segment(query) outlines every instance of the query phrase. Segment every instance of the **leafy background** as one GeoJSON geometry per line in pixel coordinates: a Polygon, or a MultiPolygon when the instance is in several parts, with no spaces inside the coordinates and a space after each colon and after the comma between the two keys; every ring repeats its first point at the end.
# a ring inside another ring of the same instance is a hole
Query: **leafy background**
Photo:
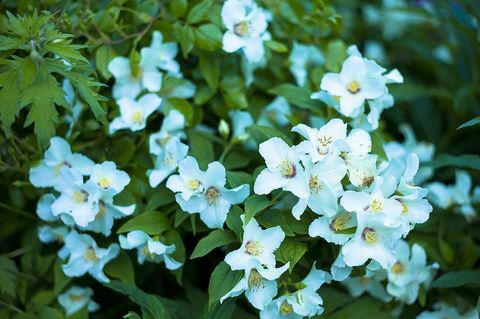
{"type": "MultiPolygon", "coordinates": [[[[188,119],[190,152],[203,165],[221,157],[228,171],[228,182],[231,186],[252,181],[262,162],[257,154],[235,147],[224,153],[229,144],[222,138],[196,132],[194,126],[200,122],[215,128],[231,109],[246,109],[256,117],[275,95],[283,95],[295,109],[290,120],[293,124],[307,121],[311,115],[333,116],[326,106],[308,99],[310,92],[318,90],[320,79],[325,71],[339,71],[348,44],[356,44],[362,49],[368,41],[381,42],[387,53],[383,66],[399,68],[406,82],[391,89],[397,105],[384,113],[380,131],[382,140],[403,139],[397,129],[400,123],[410,123],[419,139],[436,144],[436,158],[428,165],[436,168],[435,179],[452,184],[456,167],[468,169],[477,185],[480,178],[479,136],[480,44],[479,38],[480,4],[474,0],[455,1],[437,0],[429,13],[420,9],[416,0],[402,10],[421,21],[392,38],[383,36],[387,17],[380,15],[377,25],[366,20],[365,6],[379,7],[382,3],[373,1],[265,0],[258,3],[273,13],[274,21],[270,26],[274,41],[267,43],[267,67],[256,71],[254,83],[247,88],[240,67],[239,55],[228,55],[221,50],[222,23],[220,17],[221,2],[213,0],[180,0],[162,1],[118,0],[114,1],[0,0],[0,119],[3,127],[0,136],[0,203],[2,222],[0,228],[0,318],[64,318],[55,300],[71,280],[61,273],[56,247],[40,245],[35,232],[40,223],[35,214],[36,201],[42,193],[28,183],[28,169],[40,158],[50,137],[55,134],[64,136],[68,128],[64,115],[70,112],[60,85],[64,78],[70,79],[85,106],[69,140],[74,150],[83,153],[96,161],[113,160],[133,178],[121,198],[122,202],[137,202],[136,218],[115,223],[120,232],[147,226],[177,245],[176,259],[187,262],[183,269],[172,274],[158,265],[146,264],[140,268],[134,261],[136,256],[125,253],[108,265],[106,271],[116,281],[104,286],[87,277],[74,281],[94,288],[94,299],[102,306],[91,318],[139,318],[139,313],[145,318],[255,318],[254,311],[241,300],[208,306],[208,298],[214,301],[239,277],[222,264],[226,246],[237,241],[240,206],[229,213],[228,230],[209,233],[202,223],[179,210],[171,193],[164,187],[150,189],[145,177],[145,170],[152,166],[145,141],[160,125],[162,116],[151,117],[147,130],[139,133],[122,132],[112,137],[107,134],[105,123],[119,113],[110,91],[113,80],[106,67],[114,56],[128,56],[133,63],[138,63],[139,48],[148,45],[154,30],[160,30],[167,41],[179,42],[181,50],[177,58],[185,77],[195,83],[198,91],[193,99],[169,99],[166,109],[179,109],[188,119]],[[325,65],[310,69],[308,88],[297,88],[288,69],[287,57],[293,41],[316,44],[325,54],[325,65]],[[444,45],[452,52],[450,63],[435,58],[433,48],[444,45]],[[61,63],[62,56],[72,62],[71,67],[61,63]]],[[[426,249],[429,260],[441,264],[440,277],[429,291],[421,294],[418,302],[406,309],[403,318],[411,318],[440,299],[453,301],[460,297],[474,306],[480,293],[480,227],[477,219],[468,223],[462,215],[436,209],[427,223],[416,227],[408,241],[421,243],[426,249]]],[[[374,312],[378,318],[389,318],[393,304],[383,304],[367,296],[352,300],[342,287],[330,285],[321,292],[325,300],[325,318],[362,318],[374,312]]],[[[276,258],[298,262],[293,276],[301,279],[314,259],[322,269],[328,269],[335,255],[334,248],[318,240],[305,243],[289,239],[276,258]]],[[[243,208],[249,215],[261,210],[263,223],[279,224],[300,239],[307,225],[294,221],[288,212],[279,215],[271,209],[272,199],[252,197],[243,208]]],[[[253,127],[249,133],[260,142],[273,135],[294,136],[271,128],[253,127]]],[[[166,82],[160,94],[166,95],[177,83],[166,82]]],[[[89,315],[83,311],[71,317],[85,318],[89,315]]]]}

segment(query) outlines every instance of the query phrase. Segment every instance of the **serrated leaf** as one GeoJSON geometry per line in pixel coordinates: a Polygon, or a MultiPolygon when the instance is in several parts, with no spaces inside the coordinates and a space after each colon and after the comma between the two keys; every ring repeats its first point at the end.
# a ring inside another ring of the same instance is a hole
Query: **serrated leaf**
{"type": "Polygon", "coordinates": [[[246,200],[244,204],[245,206],[245,225],[247,225],[251,219],[255,217],[256,214],[265,209],[273,205],[275,202],[270,201],[266,196],[262,195],[253,195],[246,199],[246,200]]]}
{"type": "Polygon", "coordinates": [[[18,271],[14,261],[6,257],[0,256],[0,292],[1,292],[11,297],[15,297],[15,288],[17,280],[17,275],[18,271]]]}
{"type": "Polygon", "coordinates": [[[286,238],[282,243],[279,248],[275,251],[275,255],[277,260],[284,263],[290,262],[289,269],[290,273],[295,265],[305,253],[307,250],[307,245],[304,243],[296,241],[292,239],[286,238]]]}
{"type": "Polygon", "coordinates": [[[239,282],[243,276],[243,271],[232,271],[230,267],[226,262],[222,261],[223,262],[219,263],[212,273],[210,280],[208,289],[209,295],[209,300],[208,304],[210,308],[215,304],[239,282]]]}
{"type": "Polygon", "coordinates": [[[200,240],[194,250],[190,257],[192,259],[202,257],[206,255],[214,249],[222,246],[227,245],[236,241],[236,238],[234,233],[228,230],[216,229],[200,240]]]}
{"type": "Polygon", "coordinates": [[[123,233],[135,230],[140,230],[150,235],[154,235],[159,234],[171,228],[168,218],[162,213],[155,211],[143,213],[129,220],[121,226],[117,233],[123,233]]]}
{"type": "Polygon", "coordinates": [[[65,42],[61,42],[49,43],[45,46],[45,49],[57,55],[71,63],[76,61],[80,61],[89,65],[89,61],[78,52],[81,46],[75,45],[70,44],[69,41],[65,42]]]}

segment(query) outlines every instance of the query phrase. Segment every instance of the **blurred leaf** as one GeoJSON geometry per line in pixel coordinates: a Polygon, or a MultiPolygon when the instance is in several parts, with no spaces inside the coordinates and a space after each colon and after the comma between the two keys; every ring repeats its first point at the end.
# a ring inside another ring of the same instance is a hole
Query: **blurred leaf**
{"type": "Polygon", "coordinates": [[[273,137],[278,137],[285,141],[287,144],[292,145],[292,141],[291,140],[288,136],[276,129],[272,127],[259,125],[251,125],[247,130],[252,139],[258,144],[259,144],[273,137]]]}
{"type": "Polygon", "coordinates": [[[432,287],[437,288],[450,288],[459,287],[465,285],[473,285],[480,286],[480,270],[476,270],[472,269],[473,270],[466,270],[451,272],[442,275],[438,278],[432,283],[432,287]]]}
{"type": "Polygon", "coordinates": [[[15,287],[17,280],[17,275],[18,271],[16,266],[14,262],[10,259],[6,257],[0,256],[0,292],[1,292],[11,297],[15,297],[15,287]]]}
{"type": "Polygon", "coordinates": [[[458,129],[460,129],[470,127],[476,125],[480,123],[480,117],[476,117],[469,121],[465,123],[464,123],[457,128],[458,129]]]}
{"type": "Polygon", "coordinates": [[[434,160],[424,163],[423,165],[435,168],[437,168],[449,166],[461,168],[468,168],[478,170],[480,170],[480,156],[471,154],[464,154],[455,156],[446,154],[442,154],[437,156],[434,160]]]}
{"type": "MultiPolygon", "coordinates": [[[[216,25],[212,24],[205,24],[198,28],[195,32],[195,42],[198,47],[204,50],[209,51],[213,51],[221,48],[222,44],[222,33],[220,29],[216,25]]],[[[212,62],[218,62],[218,60],[211,57],[212,62]]]]}
{"type": "Polygon", "coordinates": [[[323,107],[321,103],[316,100],[312,100],[310,97],[312,93],[311,91],[305,88],[295,86],[291,84],[283,84],[268,91],[268,93],[284,97],[288,102],[292,104],[301,108],[309,109],[318,112],[323,107]]]}
{"type": "Polygon", "coordinates": [[[126,222],[118,229],[117,233],[122,233],[129,232],[135,230],[140,230],[150,235],[154,235],[159,234],[171,228],[170,222],[167,217],[163,214],[159,212],[155,211],[145,212],[141,214],[134,217],[126,222]]]}
{"type": "Polygon", "coordinates": [[[132,261],[126,252],[122,250],[118,256],[118,257],[106,264],[104,269],[106,274],[114,278],[120,279],[121,281],[135,285],[135,275],[132,261]]]}
{"type": "Polygon", "coordinates": [[[206,255],[211,251],[216,248],[235,242],[236,240],[234,233],[228,230],[216,229],[211,232],[205,237],[200,240],[189,258],[192,259],[202,257],[206,255]]]}
{"type": "Polygon", "coordinates": [[[187,23],[192,24],[194,24],[200,22],[205,19],[209,12],[209,10],[212,4],[212,0],[202,0],[191,9],[187,16],[187,23]]]}

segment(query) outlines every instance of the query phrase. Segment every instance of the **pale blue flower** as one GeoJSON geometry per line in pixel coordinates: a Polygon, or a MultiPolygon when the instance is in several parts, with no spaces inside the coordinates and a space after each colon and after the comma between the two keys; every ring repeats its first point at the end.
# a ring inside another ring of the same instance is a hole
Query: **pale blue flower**
{"type": "Polygon", "coordinates": [[[257,121],[257,124],[267,126],[276,126],[274,125],[282,126],[286,126],[290,124],[288,117],[292,114],[290,106],[285,98],[278,96],[269,104],[263,109],[261,114],[257,121]]]}
{"type": "Polygon", "coordinates": [[[300,319],[306,317],[311,318],[311,317],[320,315],[324,312],[323,304],[323,300],[317,292],[325,282],[330,282],[331,277],[330,274],[315,268],[315,262],[306,278],[304,278],[300,284],[300,289],[293,293],[289,293],[274,300],[270,305],[260,312],[260,319],[275,319],[280,317],[283,318],[300,319]]]}
{"type": "Polygon", "coordinates": [[[96,242],[90,235],[84,234],[78,234],[75,230],[66,236],[65,245],[69,253],[69,258],[67,263],[62,266],[62,268],[65,274],[70,277],[80,277],[87,273],[96,279],[101,282],[109,282],[109,280],[103,272],[104,265],[119,255],[120,249],[119,244],[112,244],[107,248],[99,248],[96,242]]]}
{"type": "Polygon", "coordinates": [[[43,195],[42,196],[39,200],[37,204],[37,207],[36,212],[40,219],[47,222],[51,222],[59,220],[60,218],[59,216],[55,216],[52,211],[51,207],[56,198],[53,194],[48,193],[43,195]]]}
{"type": "MultiPolygon", "coordinates": [[[[56,227],[52,227],[48,225],[43,225],[38,228],[38,236],[40,241],[45,244],[57,242],[63,244],[67,235],[68,235],[69,231],[68,227],[60,226],[56,227]]],[[[58,256],[62,259],[68,258],[68,251],[66,247],[62,246],[58,252],[58,256]]]]}
{"type": "Polygon", "coordinates": [[[309,229],[309,236],[314,237],[320,237],[324,239],[328,242],[338,245],[343,245],[354,235],[342,233],[343,230],[355,227],[356,225],[356,215],[353,213],[346,212],[340,209],[335,215],[331,216],[322,216],[316,219],[310,224],[309,229]]]}
{"type": "Polygon", "coordinates": [[[92,300],[93,292],[92,288],[86,287],[73,286],[64,293],[59,295],[57,299],[59,304],[63,307],[67,316],[71,316],[71,315],[76,313],[87,306],[88,312],[94,312],[99,309],[99,305],[92,300]]]}
{"type": "Polygon", "coordinates": [[[366,270],[366,275],[357,277],[348,278],[342,282],[347,288],[349,292],[352,297],[356,298],[360,296],[366,292],[372,296],[384,302],[389,302],[393,298],[388,295],[384,287],[381,283],[386,277],[386,272],[382,269],[371,269],[370,270],[368,266],[366,270]]]}
{"type": "Polygon", "coordinates": [[[254,121],[252,117],[249,112],[236,110],[229,112],[229,116],[232,122],[232,137],[234,142],[239,142],[243,144],[245,148],[251,150],[256,149],[256,144],[253,140],[248,137],[250,137],[247,131],[250,126],[254,124],[254,121]]]}
{"type": "Polygon", "coordinates": [[[153,66],[162,70],[168,72],[169,75],[181,76],[179,63],[174,59],[178,53],[178,46],[176,42],[171,42],[163,43],[163,38],[162,34],[158,31],[154,31],[152,35],[152,41],[150,46],[142,48],[140,52],[141,56],[141,67],[151,69],[153,66]]]}
{"type": "Polygon", "coordinates": [[[322,53],[316,46],[312,45],[306,45],[294,42],[291,52],[289,56],[290,68],[290,72],[294,75],[297,85],[303,87],[307,83],[308,75],[308,68],[317,65],[322,65],[324,62],[324,58],[322,53]]]}
{"type": "Polygon", "coordinates": [[[77,153],[72,153],[70,146],[67,141],[59,137],[52,137],[50,141],[50,145],[44,154],[44,158],[38,165],[31,168],[30,171],[30,182],[36,187],[56,187],[59,180],[59,174],[61,169],[69,169],[74,174],[79,177],[83,175],[90,175],[94,166],[94,162],[89,159],[85,156],[77,153]]]}
{"type": "Polygon", "coordinates": [[[137,101],[131,98],[123,98],[117,101],[120,108],[120,116],[114,119],[109,126],[109,133],[112,134],[118,130],[127,129],[134,131],[144,130],[148,117],[160,107],[162,99],[154,94],[146,94],[137,101]]]}
{"type": "Polygon", "coordinates": [[[180,162],[186,157],[189,147],[181,142],[176,138],[171,138],[164,147],[161,153],[158,154],[155,163],[155,167],[152,169],[147,171],[147,175],[149,179],[149,185],[153,188],[157,186],[161,183],[170,175],[175,172],[180,162]]]}
{"type": "Polygon", "coordinates": [[[210,228],[222,228],[231,206],[242,202],[249,196],[249,185],[245,184],[232,189],[225,189],[226,179],[226,173],[225,168],[220,162],[213,162],[209,164],[206,172],[201,172],[195,159],[191,157],[188,157],[179,164],[179,175],[175,175],[170,177],[167,182],[167,187],[173,191],[177,192],[176,197],[177,202],[184,211],[191,214],[200,213],[200,219],[210,228]]]}
{"type": "Polygon", "coordinates": [[[119,193],[130,183],[130,178],[126,172],[121,170],[118,170],[115,163],[111,161],[107,161],[100,164],[96,164],[93,168],[90,178],[91,181],[98,185],[98,186],[102,191],[106,191],[111,193],[114,195],[119,193]]]}
{"type": "Polygon", "coordinates": [[[151,237],[143,231],[136,230],[128,233],[126,236],[120,234],[119,239],[120,245],[122,249],[137,249],[138,251],[137,259],[139,264],[143,264],[145,261],[157,263],[164,262],[167,269],[171,270],[175,270],[181,267],[181,263],[173,259],[170,255],[176,251],[175,245],[166,245],[158,239],[151,237]]]}
{"type": "Polygon", "coordinates": [[[345,264],[344,257],[341,250],[340,251],[336,259],[332,265],[330,272],[331,270],[332,279],[336,281],[343,281],[350,276],[351,273],[353,268],[345,264]]]}
{"type": "Polygon", "coordinates": [[[182,113],[176,110],[171,110],[168,114],[164,119],[162,125],[160,129],[157,133],[150,135],[149,140],[149,149],[150,153],[156,155],[160,155],[164,149],[166,145],[172,138],[181,139],[187,138],[184,131],[185,125],[185,118],[182,113]]]}
{"type": "Polygon", "coordinates": [[[259,62],[263,56],[265,51],[263,42],[271,39],[271,34],[267,31],[269,16],[267,11],[258,7],[256,3],[252,0],[227,0],[222,7],[221,15],[223,23],[227,29],[226,33],[223,36],[223,50],[230,53],[237,51],[241,49],[244,53],[247,59],[252,62],[259,62]]]}

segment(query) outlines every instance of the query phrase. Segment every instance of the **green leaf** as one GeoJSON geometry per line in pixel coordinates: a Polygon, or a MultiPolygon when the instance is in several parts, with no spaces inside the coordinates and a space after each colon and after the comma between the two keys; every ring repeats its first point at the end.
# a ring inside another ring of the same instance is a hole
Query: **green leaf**
{"type": "Polygon", "coordinates": [[[471,169],[480,170],[480,156],[472,154],[464,154],[455,156],[446,154],[442,154],[438,156],[433,160],[422,164],[422,165],[431,167],[436,168],[451,166],[461,168],[467,168],[471,169]]]}
{"type": "Polygon", "coordinates": [[[79,49],[83,46],[74,45],[70,44],[70,41],[60,41],[62,42],[48,43],[45,47],[45,49],[57,55],[71,63],[78,61],[80,61],[89,65],[89,61],[79,53],[79,49]]]}
{"type": "Polygon", "coordinates": [[[131,260],[126,252],[122,250],[117,258],[107,264],[104,269],[106,274],[114,278],[120,279],[121,281],[135,285],[135,275],[132,261],[131,260]]]}
{"type": "Polygon", "coordinates": [[[210,280],[208,289],[209,295],[209,300],[208,304],[210,308],[215,304],[239,282],[243,276],[243,271],[232,271],[230,267],[226,262],[222,261],[223,262],[219,263],[212,273],[210,280]]]}
{"type": "Polygon", "coordinates": [[[247,225],[252,218],[258,213],[263,210],[273,205],[276,202],[271,202],[266,196],[262,195],[253,195],[246,199],[246,200],[244,204],[245,208],[245,220],[244,224],[247,225]]]}
{"type": "Polygon", "coordinates": [[[64,317],[62,313],[56,309],[51,307],[43,306],[44,307],[40,307],[38,311],[38,318],[41,319],[63,319],[64,317]]]}
{"type": "Polygon", "coordinates": [[[145,208],[146,211],[152,211],[171,203],[175,201],[175,197],[173,193],[168,189],[167,189],[165,185],[161,185],[150,195],[150,199],[149,199],[145,208]]]}
{"type": "Polygon", "coordinates": [[[342,66],[343,62],[347,56],[347,51],[346,53],[347,48],[344,42],[340,40],[333,40],[328,43],[327,47],[327,51],[325,57],[325,66],[328,71],[335,72],[339,72],[342,66]]]}
{"type": "Polygon", "coordinates": [[[194,6],[190,11],[187,16],[187,23],[192,24],[194,24],[200,22],[206,18],[208,16],[210,8],[213,2],[212,0],[203,0],[194,6]]]}
{"type": "Polygon", "coordinates": [[[188,25],[183,25],[185,26],[180,26],[179,31],[179,41],[182,52],[183,57],[186,58],[193,48],[194,46],[195,35],[195,31],[192,27],[188,25]]]}
{"type": "Polygon", "coordinates": [[[273,137],[278,137],[285,141],[287,144],[292,145],[292,142],[288,136],[276,129],[272,127],[259,125],[251,125],[251,126],[247,128],[247,131],[250,136],[253,140],[259,144],[273,137]]]}
{"type": "Polygon", "coordinates": [[[165,105],[163,108],[164,114],[167,114],[169,110],[173,109],[177,110],[183,114],[189,126],[190,124],[191,126],[193,119],[193,107],[186,99],[176,98],[171,98],[167,100],[166,99],[165,105]]]}
{"type": "Polygon", "coordinates": [[[271,40],[267,41],[265,41],[264,44],[273,51],[280,53],[283,53],[288,52],[288,47],[282,43],[277,41],[271,40]]]}
{"type": "Polygon", "coordinates": [[[392,319],[393,317],[390,312],[390,310],[383,310],[383,303],[372,298],[367,296],[358,298],[349,303],[344,307],[339,310],[332,313],[328,316],[328,319],[362,319],[371,317],[373,313],[375,319],[392,319]]]}
{"type": "Polygon", "coordinates": [[[246,109],[248,106],[248,101],[244,91],[228,91],[223,93],[223,97],[226,104],[230,109],[246,109]]]}
{"type": "Polygon", "coordinates": [[[148,294],[143,291],[135,286],[130,284],[118,281],[111,281],[103,285],[117,292],[128,296],[131,300],[137,304],[142,308],[143,316],[145,319],[145,312],[150,318],[159,319],[168,319],[172,318],[169,312],[158,297],[154,295],[148,294]]]}
{"type": "Polygon", "coordinates": [[[173,0],[170,4],[170,11],[171,11],[173,16],[177,18],[182,17],[185,13],[188,6],[188,1],[186,0],[173,0]]]}
{"type": "Polygon", "coordinates": [[[480,123],[480,115],[479,117],[473,118],[473,119],[468,121],[465,123],[464,123],[457,128],[458,129],[460,129],[470,127],[476,125],[480,123]]]}
{"type": "Polygon", "coordinates": [[[209,54],[201,54],[200,57],[200,61],[199,63],[200,69],[209,87],[214,91],[216,91],[218,87],[220,75],[219,60],[209,54]]]}
{"type": "Polygon", "coordinates": [[[480,286],[480,270],[476,269],[467,269],[469,270],[464,270],[446,273],[439,277],[432,283],[432,287],[437,288],[453,288],[462,286],[467,285],[473,285],[480,286]]]}
{"type": "Polygon", "coordinates": [[[240,217],[243,213],[243,211],[237,206],[233,206],[227,216],[226,223],[229,229],[231,229],[236,235],[239,240],[243,231],[243,223],[240,217]]]}
{"type": "Polygon", "coordinates": [[[108,80],[112,77],[111,73],[108,70],[108,65],[112,59],[116,56],[115,50],[110,46],[106,45],[103,45],[97,49],[95,57],[97,71],[98,70],[104,78],[108,80]]]}
{"type": "Polygon", "coordinates": [[[318,112],[324,107],[320,101],[310,99],[312,92],[306,88],[298,87],[291,84],[283,84],[269,90],[268,93],[284,97],[288,102],[292,104],[301,108],[309,109],[318,112]]]}
{"type": "Polygon", "coordinates": [[[19,84],[17,80],[17,75],[13,72],[5,72],[0,74],[0,101],[3,101],[0,104],[0,118],[3,127],[8,136],[11,132],[11,125],[14,123],[18,108],[18,104],[20,99],[20,95],[19,84]]]}
{"type": "Polygon", "coordinates": [[[125,316],[124,314],[123,319],[143,319],[138,314],[132,311],[129,311],[125,316]]]}
{"type": "Polygon", "coordinates": [[[208,234],[208,235],[200,240],[190,257],[192,259],[202,257],[206,255],[214,249],[234,242],[237,240],[234,233],[228,230],[217,229],[208,234]]]}
{"type": "Polygon", "coordinates": [[[190,146],[189,154],[196,158],[202,168],[206,168],[208,164],[214,161],[214,153],[213,146],[210,140],[204,135],[195,130],[191,130],[186,134],[188,134],[188,138],[190,146]]]}
{"type": "Polygon", "coordinates": [[[140,230],[150,235],[154,235],[162,233],[167,230],[171,228],[170,223],[166,215],[156,211],[152,211],[143,213],[129,220],[121,226],[117,233],[122,233],[129,232],[135,230],[140,230]]]}
{"type": "Polygon", "coordinates": [[[381,136],[379,132],[378,134],[378,131],[375,131],[370,134],[372,143],[372,153],[377,154],[381,159],[388,160],[388,158],[384,149],[381,136]]]}
{"type": "Polygon", "coordinates": [[[231,188],[234,188],[240,186],[244,184],[251,184],[252,180],[252,178],[251,174],[243,172],[237,172],[227,171],[226,176],[227,181],[231,188]]]}
{"type": "Polygon", "coordinates": [[[284,263],[290,262],[289,269],[290,273],[295,265],[305,253],[307,250],[307,245],[304,243],[295,241],[292,239],[286,238],[282,243],[279,248],[275,251],[275,255],[277,260],[284,263]]]}
{"type": "MultiPolygon", "coordinates": [[[[204,50],[209,51],[213,51],[222,47],[222,33],[220,29],[216,25],[209,23],[211,24],[205,24],[196,29],[195,34],[195,42],[198,47],[204,50]]],[[[210,59],[214,60],[211,56],[210,59]]]]}
{"type": "Polygon", "coordinates": [[[0,256],[0,292],[1,292],[11,297],[15,297],[15,288],[17,280],[17,275],[18,271],[14,261],[6,257],[0,256]]]}

